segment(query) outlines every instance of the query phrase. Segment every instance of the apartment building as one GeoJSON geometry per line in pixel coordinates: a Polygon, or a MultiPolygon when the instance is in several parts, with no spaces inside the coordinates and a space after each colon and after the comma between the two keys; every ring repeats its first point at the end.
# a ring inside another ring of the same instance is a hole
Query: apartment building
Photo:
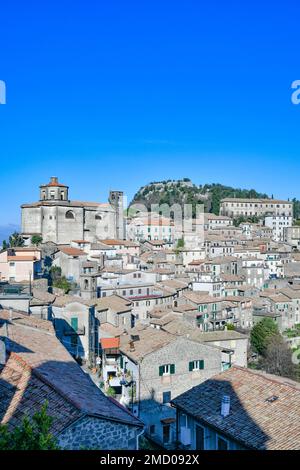
{"type": "Polygon", "coordinates": [[[234,218],[241,216],[248,217],[255,216],[260,218],[268,215],[279,216],[284,216],[293,217],[293,203],[289,201],[282,200],[266,199],[254,199],[232,198],[226,198],[221,200],[220,213],[222,216],[226,216],[234,218]]]}
{"type": "Polygon", "coordinates": [[[271,228],[272,230],[272,236],[273,240],[279,242],[284,241],[285,237],[285,229],[289,227],[292,227],[293,221],[293,217],[291,216],[279,215],[274,216],[273,214],[273,216],[269,216],[265,217],[265,226],[271,228]]]}
{"type": "Polygon", "coordinates": [[[0,253],[0,281],[20,282],[24,281],[29,282],[36,278],[41,270],[41,252],[38,248],[17,247],[13,248],[9,248],[1,252],[0,253]]]}

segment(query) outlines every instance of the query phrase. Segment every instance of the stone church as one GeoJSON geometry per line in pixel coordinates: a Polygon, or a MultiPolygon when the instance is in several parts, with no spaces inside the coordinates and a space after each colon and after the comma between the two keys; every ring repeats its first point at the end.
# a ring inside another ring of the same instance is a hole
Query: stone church
{"type": "Polygon", "coordinates": [[[51,177],[50,182],[40,186],[40,201],[29,204],[24,204],[21,206],[22,214],[22,233],[24,238],[28,238],[34,234],[38,234],[42,236],[44,242],[53,242],[57,244],[69,244],[73,240],[84,240],[93,242],[103,239],[125,239],[123,208],[123,193],[119,191],[110,191],[108,203],[104,203],[77,201],[69,200],[69,187],[59,182],[57,177],[51,177]]]}

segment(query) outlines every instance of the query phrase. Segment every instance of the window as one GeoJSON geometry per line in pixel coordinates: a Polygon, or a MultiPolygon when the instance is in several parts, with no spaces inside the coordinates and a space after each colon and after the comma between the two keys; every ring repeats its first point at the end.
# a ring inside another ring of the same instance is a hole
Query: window
{"type": "Polygon", "coordinates": [[[133,290],[130,290],[130,295],[133,295],[133,290]]]}
{"type": "Polygon", "coordinates": [[[150,435],[156,434],[155,433],[155,425],[150,425],[149,432],[150,430],[150,435]]]}
{"type": "Polygon", "coordinates": [[[102,216],[98,214],[95,215],[95,220],[102,220],[102,216]]]}
{"type": "Polygon", "coordinates": [[[71,211],[67,211],[65,217],[67,219],[75,219],[75,216],[73,212],[71,211]]]}
{"type": "Polygon", "coordinates": [[[10,262],[9,265],[10,267],[14,267],[15,266],[15,262],[10,262]]]}
{"type": "Polygon", "coordinates": [[[204,450],[205,441],[204,438],[204,428],[201,426],[197,425],[195,426],[196,436],[196,449],[199,450],[204,450]]]}
{"type": "Polygon", "coordinates": [[[170,439],[170,426],[168,423],[167,425],[163,425],[163,443],[165,444],[169,443],[170,439]]]}
{"type": "Polygon", "coordinates": [[[171,391],[165,391],[167,392],[163,392],[163,404],[166,404],[170,402],[171,400],[171,391]]]}
{"type": "Polygon", "coordinates": [[[216,444],[217,450],[228,450],[228,441],[221,437],[217,435],[217,440],[216,444]]]}
{"type": "Polygon", "coordinates": [[[159,367],[159,375],[162,376],[167,375],[171,375],[175,374],[175,364],[168,364],[160,366],[159,367]]]}
{"type": "Polygon", "coordinates": [[[123,290],[122,293],[123,296],[126,296],[126,290],[123,290]]]}
{"type": "Polygon", "coordinates": [[[204,360],[197,360],[189,362],[189,371],[202,370],[204,369],[204,360]]]}

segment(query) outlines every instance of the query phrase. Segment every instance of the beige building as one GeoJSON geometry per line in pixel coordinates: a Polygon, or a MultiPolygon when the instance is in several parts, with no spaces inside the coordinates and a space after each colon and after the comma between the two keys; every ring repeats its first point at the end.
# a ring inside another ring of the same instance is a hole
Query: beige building
{"type": "Polygon", "coordinates": [[[32,281],[41,270],[41,254],[40,250],[36,248],[15,247],[2,251],[0,254],[0,281],[20,282],[25,281],[27,282],[32,281]]]}
{"type": "Polygon", "coordinates": [[[50,182],[40,186],[40,198],[38,202],[22,205],[22,235],[26,238],[30,239],[33,234],[38,234],[42,236],[44,242],[50,241],[59,244],[70,244],[72,240],[87,240],[93,242],[99,239],[112,238],[124,239],[123,200],[123,193],[119,191],[111,191],[109,195],[109,202],[105,203],[76,201],[69,200],[68,190],[70,189],[66,185],[59,183],[57,177],[51,177],[50,182]]]}
{"type": "Polygon", "coordinates": [[[252,199],[230,198],[226,198],[221,200],[220,211],[220,215],[231,217],[235,218],[241,216],[250,216],[263,217],[268,215],[281,216],[293,216],[293,203],[289,201],[269,199],[252,199]]]}

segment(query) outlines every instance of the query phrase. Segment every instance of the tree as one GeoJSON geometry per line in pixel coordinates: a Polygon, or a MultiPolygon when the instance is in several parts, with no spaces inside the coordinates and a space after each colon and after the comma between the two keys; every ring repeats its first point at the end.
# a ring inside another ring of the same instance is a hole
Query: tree
{"type": "Polygon", "coordinates": [[[55,287],[64,290],[65,294],[66,294],[71,290],[72,286],[72,284],[67,280],[65,276],[63,276],[53,281],[53,287],[55,287]]]}
{"type": "Polygon", "coordinates": [[[31,238],[31,243],[36,246],[40,245],[41,244],[43,240],[41,236],[39,235],[33,235],[31,238]]]}
{"type": "Polygon", "coordinates": [[[62,271],[60,267],[58,266],[52,266],[50,269],[50,275],[53,282],[61,278],[61,273],[62,271]]]}
{"type": "Polygon", "coordinates": [[[178,239],[175,251],[177,255],[179,254],[180,250],[180,249],[184,247],[184,239],[178,239]]]}
{"type": "Polygon", "coordinates": [[[184,247],[184,240],[182,239],[178,239],[176,248],[179,249],[184,247]]]}
{"type": "Polygon", "coordinates": [[[116,395],[115,389],[112,387],[110,385],[106,391],[106,395],[114,398],[116,395]]]}
{"type": "Polygon", "coordinates": [[[277,326],[275,322],[270,318],[265,318],[258,323],[252,328],[250,338],[251,344],[255,351],[262,355],[265,353],[268,345],[268,341],[274,336],[279,335],[279,331],[277,326]]]}
{"type": "Polygon", "coordinates": [[[20,247],[24,246],[24,240],[19,232],[14,232],[13,234],[9,236],[9,246],[12,247],[20,247]]]}
{"type": "Polygon", "coordinates": [[[297,367],[293,364],[292,359],[292,352],[290,348],[281,335],[277,335],[273,335],[269,340],[263,356],[260,361],[259,366],[268,373],[286,377],[292,379],[297,379],[297,367]]]}
{"type": "Polygon", "coordinates": [[[2,245],[2,249],[5,250],[9,247],[7,241],[5,240],[3,240],[2,245]]]}
{"type": "Polygon", "coordinates": [[[53,421],[53,418],[47,415],[47,402],[45,402],[40,411],[36,412],[31,419],[27,416],[24,417],[21,425],[16,427],[11,431],[9,431],[7,425],[0,425],[0,450],[55,450],[59,449],[56,439],[49,431],[53,421]]]}

